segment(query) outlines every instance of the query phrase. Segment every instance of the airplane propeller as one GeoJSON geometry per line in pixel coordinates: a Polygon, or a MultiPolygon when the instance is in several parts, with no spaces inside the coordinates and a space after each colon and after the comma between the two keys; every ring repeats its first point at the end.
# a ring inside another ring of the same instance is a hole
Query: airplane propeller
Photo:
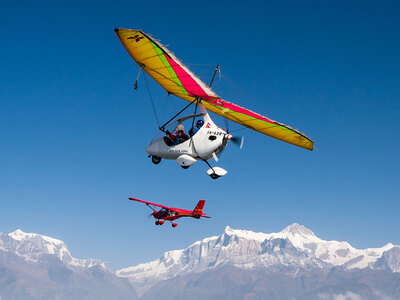
{"type": "Polygon", "coordinates": [[[240,149],[242,149],[244,141],[244,136],[234,136],[236,137],[232,137],[230,140],[237,146],[239,146],[240,149]]]}
{"type": "Polygon", "coordinates": [[[224,138],[228,141],[232,141],[237,147],[238,145],[240,149],[242,149],[244,140],[244,137],[242,136],[234,136],[230,134],[229,125],[229,120],[226,118],[224,118],[225,125],[227,134],[226,134],[224,138]]]}

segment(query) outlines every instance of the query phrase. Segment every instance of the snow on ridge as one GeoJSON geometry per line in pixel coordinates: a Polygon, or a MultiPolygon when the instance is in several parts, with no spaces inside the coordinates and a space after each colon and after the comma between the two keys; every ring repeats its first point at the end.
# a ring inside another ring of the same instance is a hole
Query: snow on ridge
{"type": "Polygon", "coordinates": [[[382,259],[383,254],[394,247],[391,243],[381,248],[357,249],[344,241],[328,241],[320,239],[309,229],[297,223],[293,223],[278,233],[265,233],[234,229],[227,225],[222,235],[208,237],[193,243],[185,249],[167,251],[159,259],[118,270],[117,275],[128,278],[140,296],[158,282],[177,276],[211,269],[228,264],[240,268],[251,269],[260,267],[273,268],[289,267],[294,268],[330,268],[336,266],[341,266],[346,269],[363,268],[389,268],[394,271],[400,269],[396,267],[399,261],[398,256],[400,249],[389,253],[382,259]],[[377,260],[381,260],[378,266],[377,260]]]}
{"type": "Polygon", "coordinates": [[[9,233],[8,235],[14,239],[20,241],[31,240],[34,238],[39,237],[46,241],[46,242],[51,243],[55,245],[65,246],[64,242],[60,240],[43,235],[35,233],[26,233],[19,229],[18,229],[13,232],[9,233]]]}
{"type": "Polygon", "coordinates": [[[18,229],[13,232],[3,235],[9,238],[9,240],[3,241],[0,235],[0,249],[4,251],[10,251],[23,258],[28,261],[36,262],[42,259],[44,254],[54,255],[64,263],[71,266],[77,267],[88,268],[99,265],[107,269],[112,270],[108,263],[105,263],[97,259],[79,259],[72,257],[72,256],[66,245],[63,241],[47,236],[35,233],[26,233],[19,229],[18,229]]]}
{"type": "Polygon", "coordinates": [[[229,226],[226,226],[224,233],[228,235],[234,235],[243,238],[251,240],[264,241],[265,239],[269,239],[270,235],[271,234],[268,234],[260,232],[256,232],[245,230],[241,230],[233,229],[229,226]]]}

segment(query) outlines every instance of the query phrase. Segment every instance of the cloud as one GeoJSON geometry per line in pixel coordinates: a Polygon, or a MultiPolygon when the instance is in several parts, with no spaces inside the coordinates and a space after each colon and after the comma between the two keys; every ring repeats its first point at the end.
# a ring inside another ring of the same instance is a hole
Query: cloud
{"type": "Polygon", "coordinates": [[[320,294],[316,297],[321,300],[362,300],[362,297],[357,294],[348,291],[344,294],[329,294],[323,293],[325,294],[320,294]]]}

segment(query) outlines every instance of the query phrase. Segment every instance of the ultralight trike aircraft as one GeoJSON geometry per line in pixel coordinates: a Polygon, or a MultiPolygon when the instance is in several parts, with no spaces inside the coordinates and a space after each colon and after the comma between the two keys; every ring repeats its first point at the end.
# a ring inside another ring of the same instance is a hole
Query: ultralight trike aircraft
{"type": "MultiPolygon", "coordinates": [[[[207,161],[212,158],[218,161],[217,155],[226,147],[229,141],[242,145],[243,139],[233,136],[227,131],[215,125],[207,111],[210,111],[246,127],[275,138],[309,150],[313,150],[313,141],[301,132],[288,126],[268,118],[222,99],[211,90],[211,85],[214,79],[216,71],[209,86],[204,83],[193,73],[170,51],[158,41],[140,30],[120,29],[115,29],[120,40],[128,52],[140,67],[167,91],[169,95],[174,95],[190,102],[187,106],[163,125],[158,128],[168,135],[154,140],[150,144],[146,149],[154,164],[159,164],[162,158],[174,160],[183,168],[187,168],[193,165],[198,159],[203,161],[211,168],[206,172],[211,178],[215,179],[225,175],[227,171],[218,167],[212,167],[207,161]],[[200,126],[197,126],[197,133],[193,133],[189,136],[181,130],[182,122],[188,119],[192,119],[192,129],[196,129],[194,126],[196,118],[201,119],[200,126]],[[192,104],[196,107],[193,115],[176,118],[192,104]],[[170,132],[166,129],[166,125],[171,125],[174,120],[178,125],[175,131],[170,132]],[[196,112],[198,107],[201,112],[196,112]]],[[[137,88],[137,81],[134,87],[137,88]]]]}
{"type": "Polygon", "coordinates": [[[170,221],[173,227],[175,227],[179,224],[172,222],[182,217],[190,217],[198,219],[202,217],[207,218],[212,218],[206,215],[202,211],[206,200],[200,200],[197,204],[193,211],[177,208],[169,207],[159,204],[157,204],[142,200],[130,197],[129,200],[136,201],[140,202],[145,204],[153,210],[152,216],[158,220],[154,223],[157,225],[163,225],[165,221],[170,221]],[[152,206],[160,207],[162,210],[155,210],[152,206]]]}

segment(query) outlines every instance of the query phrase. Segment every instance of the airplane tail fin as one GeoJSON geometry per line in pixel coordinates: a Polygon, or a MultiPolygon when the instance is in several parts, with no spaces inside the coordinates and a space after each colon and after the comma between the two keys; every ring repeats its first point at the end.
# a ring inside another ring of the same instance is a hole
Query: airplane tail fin
{"type": "Polygon", "coordinates": [[[193,209],[193,214],[196,215],[200,215],[204,214],[202,212],[205,202],[205,200],[200,200],[197,204],[194,210],[193,209]]]}

